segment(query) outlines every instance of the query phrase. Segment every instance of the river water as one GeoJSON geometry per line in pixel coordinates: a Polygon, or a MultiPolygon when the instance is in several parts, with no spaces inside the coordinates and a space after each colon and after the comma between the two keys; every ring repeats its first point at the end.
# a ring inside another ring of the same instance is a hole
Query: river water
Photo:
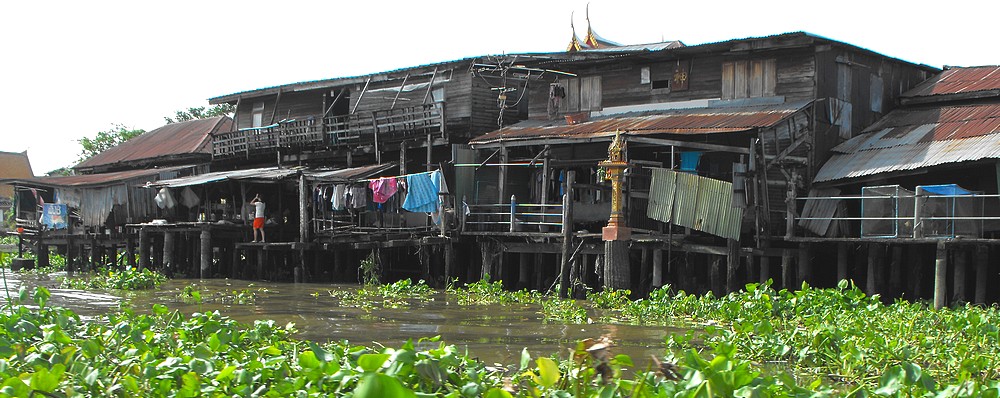
{"type": "Polygon", "coordinates": [[[573,347],[578,340],[608,335],[618,344],[612,352],[630,355],[638,366],[647,362],[650,355],[664,355],[664,336],[684,330],[661,327],[611,325],[603,324],[567,325],[543,322],[538,305],[461,305],[443,292],[435,293],[432,301],[408,301],[405,308],[364,308],[339,306],[337,298],[331,297],[330,291],[348,289],[356,291],[357,285],[300,284],[257,282],[221,279],[201,280],[172,279],[155,290],[135,292],[100,292],[57,289],[60,273],[46,276],[12,275],[8,271],[6,280],[7,288],[13,298],[22,283],[29,287],[40,285],[49,288],[52,294],[49,305],[70,308],[82,316],[95,317],[118,308],[120,303],[126,302],[137,312],[146,312],[156,303],[188,315],[194,312],[215,311],[247,324],[257,320],[273,320],[279,325],[294,322],[298,338],[321,342],[347,340],[356,345],[399,347],[406,340],[440,335],[446,343],[467,348],[470,354],[488,363],[517,364],[522,348],[527,348],[533,357],[547,355],[573,347]],[[203,296],[202,304],[182,299],[184,288],[193,285],[203,296]],[[243,291],[252,291],[255,297],[250,304],[237,304],[231,299],[243,291]]]}

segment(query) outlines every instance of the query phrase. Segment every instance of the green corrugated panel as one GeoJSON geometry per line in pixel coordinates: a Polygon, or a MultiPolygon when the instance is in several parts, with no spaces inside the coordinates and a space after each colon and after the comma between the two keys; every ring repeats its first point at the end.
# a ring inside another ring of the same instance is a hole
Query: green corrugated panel
{"type": "Polygon", "coordinates": [[[650,199],[646,214],[651,218],[664,222],[673,220],[675,224],[726,238],[739,239],[743,210],[732,206],[732,183],[669,170],[654,168],[650,190],[650,199]]]}
{"type": "Polygon", "coordinates": [[[650,187],[649,200],[647,207],[647,217],[664,222],[670,222],[671,211],[674,200],[675,182],[675,173],[665,169],[658,169],[654,168],[652,171],[652,178],[650,187]]]}

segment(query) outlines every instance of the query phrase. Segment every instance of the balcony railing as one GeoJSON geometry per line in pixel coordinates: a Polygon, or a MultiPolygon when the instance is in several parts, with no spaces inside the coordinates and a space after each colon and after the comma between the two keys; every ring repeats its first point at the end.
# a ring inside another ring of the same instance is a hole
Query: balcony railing
{"type": "Polygon", "coordinates": [[[304,119],[281,121],[273,125],[214,134],[213,139],[213,156],[217,158],[244,156],[275,151],[280,148],[309,149],[379,143],[395,142],[441,132],[444,121],[444,103],[414,106],[322,118],[311,116],[304,119]]]}

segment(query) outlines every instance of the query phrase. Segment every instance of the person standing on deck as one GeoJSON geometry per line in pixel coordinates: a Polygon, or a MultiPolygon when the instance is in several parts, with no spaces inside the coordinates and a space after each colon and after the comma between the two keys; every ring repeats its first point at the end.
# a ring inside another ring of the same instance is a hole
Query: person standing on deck
{"type": "Polygon", "coordinates": [[[255,217],[253,221],[253,242],[258,242],[257,235],[259,230],[260,237],[259,241],[264,243],[265,239],[264,229],[265,221],[265,204],[257,194],[251,201],[250,203],[254,205],[255,209],[255,217]]]}

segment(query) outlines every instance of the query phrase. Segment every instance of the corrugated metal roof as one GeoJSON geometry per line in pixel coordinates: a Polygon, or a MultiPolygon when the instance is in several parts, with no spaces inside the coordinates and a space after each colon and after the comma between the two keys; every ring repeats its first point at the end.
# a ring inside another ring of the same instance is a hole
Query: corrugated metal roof
{"type": "Polygon", "coordinates": [[[925,81],[903,94],[902,97],[906,98],[967,93],[985,91],[997,91],[1000,95],[1000,66],[959,67],[948,69],[925,81]]]}
{"type": "Polygon", "coordinates": [[[231,118],[223,116],[213,118],[194,120],[169,124],[143,134],[105,151],[82,162],[73,168],[78,169],[86,169],[102,166],[141,161],[153,161],[158,159],[195,154],[206,154],[206,161],[211,155],[211,134],[216,131],[230,131],[234,125],[231,118]]]}
{"type": "Polygon", "coordinates": [[[834,148],[834,156],[817,172],[814,182],[823,182],[895,171],[910,170],[942,164],[972,161],[990,158],[1000,158],[1000,104],[985,104],[979,105],[951,106],[893,111],[862,134],[834,148]]]}
{"type": "Polygon", "coordinates": [[[675,48],[684,47],[685,44],[677,40],[654,43],[631,45],[619,45],[610,47],[586,48],[579,51],[584,52],[593,53],[610,52],[615,52],[658,51],[675,48]]]}
{"type": "Polygon", "coordinates": [[[245,180],[276,181],[304,174],[307,179],[322,181],[341,181],[345,182],[366,178],[396,166],[395,163],[380,164],[342,169],[325,169],[315,170],[301,167],[285,168],[272,167],[238,170],[212,172],[191,176],[159,181],[148,186],[150,187],[182,187],[206,184],[227,180],[245,180]]]}
{"type": "Polygon", "coordinates": [[[654,114],[631,115],[610,117],[567,126],[564,121],[554,121],[541,125],[536,121],[529,121],[523,124],[518,124],[488,133],[471,140],[470,145],[485,144],[502,141],[515,141],[533,139],[588,139],[612,136],[618,130],[634,135],[659,134],[704,134],[740,132],[772,126],[808,106],[809,101],[772,105],[740,107],[716,107],[659,111],[654,114]]]}
{"type": "Polygon", "coordinates": [[[131,179],[173,172],[186,168],[195,167],[189,165],[152,169],[141,169],[107,173],[66,176],[58,176],[8,179],[2,181],[12,185],[19,185],[45,187],[90,187],[116,184],[131,179]]]}

